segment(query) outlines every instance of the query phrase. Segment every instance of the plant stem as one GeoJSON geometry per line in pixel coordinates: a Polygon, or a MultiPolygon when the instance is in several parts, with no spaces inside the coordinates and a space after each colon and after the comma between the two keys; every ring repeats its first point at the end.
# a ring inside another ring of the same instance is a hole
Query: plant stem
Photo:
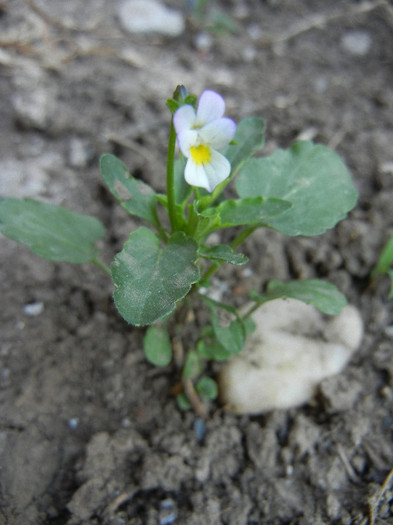
{"type": "Polygon", "coordinates": [[[258,226],[249,226],[245,228],[235,237],[231,244],[231,249],[235,249],[246,240],[248,236],[249,236],[256,230],[258,226]]]}
{"type": "Polygon", "coordinates": [[[99,268],[106,274],[110,276],[112,275],[111,272],[110,268],[103,262],[100,259],[96,258],[91,261],[91,262],[97,266],[99,268]]]}
{"type": "MultiPolygon", "coordinates": [[[[235,249],[246,240],[248,236],[252,234],[257,228],[259,226],[248,226],[241,231],[235,238],[230,245],[232,249],[235,249]]],[[[202,281],[208,279],[220,268],[224,261],[222,262],[213,263],[208,269],[202,277],[202,281]]]]}
{"type": "Polygon", "coordinates": [[[198,225],[198,217],[196,212],[195,211],[193,203],[191,203],[188,207],[188,222],[187,231],[188,235],[194,237],[194,235],[198,225]]]}
{"type": "Polygon", "coordinates": [[[176,231],[177,229],[176,209],[175,208],[176,204],[175,189],[174,164],[175,158],[176,134],[173,123],[173,119],[171,120],[168,144],[167,165],[167,193],[168,211],[171,228],[172,232],[176,231]]]}
{"type": "Polygon", "coordinates": [[[265,303],[263,302],[256,302],[245,314],[241,316],[242,320],[245,321],[263,304],[265,303]]]}

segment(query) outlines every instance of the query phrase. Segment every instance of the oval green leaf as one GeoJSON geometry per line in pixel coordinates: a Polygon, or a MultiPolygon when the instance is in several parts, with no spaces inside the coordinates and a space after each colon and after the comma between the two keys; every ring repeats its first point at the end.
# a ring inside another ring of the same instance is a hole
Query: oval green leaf
{"type": "Polygon", "coordinates": [[[166,327],[160,324],[148,327],[144,339],[144,350],[147,360],[155,366],[163,367],[168,365],[172,358],[172,348],[170,339],[166,327]]]}
{"type": "Polygon", "coordinates": [[[162,246],[155,234],[146,228],[141,227],[130,235],[121,252],[116,255],[111,267],[112,276],[115,286],[114,299],[117,309],[126,321],[135,325],[148,325],[169,314],[174,310],[176,303],[184,297],[190,290],[192,284],[199,280],[199,271],[195,263],[198,257],[196,242],[182,232],[178,232],[172,235],[167,245],[162,246]]]}
{"type": "Polygon", "coordinates": [[[94,247],[95,243],[105,235],[105,229],[101,222],[91,216],[79,214],[61,206],[39,202],[32,199],[5,198],[0,200],[0,231],[6,236],[29,247],[36,254],[51,261],[75,263],[86,263],[96,258],[98,251],[94,247]]]}
{"type": "Polygon", "coordinates": [[[230,264],[241,266],[248,262],[248,257],[243,254],[235,252],[229,245],[216,245],[211,247],[202,245],[199,248],[199,255],[205,258],[215,261],[224,261],[230,264]]]}
{"type": "Polygon", "coordinates": [[[209,377],[204,376],[197,382],[196,386],[196,390],[198,394],[207,399],[212,400],[216,399],[218,394],[218,387],[216,381],[209,377]]]}
{"type": "Polygon", "coordinates": [[[337,288],[334,284],[318,279],[309,279],[307,280],[295,280],[284,282],[273,280],[268,283],[267,289],[265,295],[260,295],[254,292],[251,295],[252,300],[262,303],[280,298],[293,298],[314,306],[322,312],[326,314],[333,315],[339,314],[346,305],[347,301],[345,297],[337,288]]]}
{"type": "Polygon", "coordinates": [[[129,213],[145,220],[153,225],[157,225],[156,210],[156,202],[155,193],[153,189],[142,181],[138,180],[130,175],[126,167],[122,161],[112,154],[103,154],[100,159],[100,168],[101,174],[109,190],[120,203],[129,213]]]}
{"type": "Polygon", "coordinates": [[[320,234],[333,227],[355,206],[358,195],[346,166],[337,154],[323,145],[315,145],[309,141],[299,141],[287,150],[278,149],[269,157],[265,158],[251,159],[243,168],[236,181],[236,189],[239,196],[243,198],[259,195],[265,198],[273,197],[289,201],[293,205],[287,211],[273,218],[268,225],[280,232],[290,236],[301,235],[311,236],[320,234]]]}

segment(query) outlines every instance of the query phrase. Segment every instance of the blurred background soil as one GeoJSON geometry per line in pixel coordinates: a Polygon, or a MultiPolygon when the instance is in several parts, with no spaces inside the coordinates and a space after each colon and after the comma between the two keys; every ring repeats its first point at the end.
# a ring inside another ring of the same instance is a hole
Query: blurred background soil
{"type": "Polygon", "coordinates": [[[244,246],[250,261],[246,271],[227,267],[218,276],[225,301],[245,302],[250,289],[261,289],[268,279],[320,277],[335,283],[362,312],[366,330],[362,346],[344,373],[323,382],[314,400],[302,408],[250,417],[227,414],[214,404],[205,425],[192,414],[178,412],[170,389],[177,380],[170,367],[156,370],[145,361],[142,349],[143,330],[126,325],[112,306],[112,283],[94,267],[48,263],[6,238],[0,238],[1,285],[0,409],[0,525],[144,524],[306,525],[339,524],[375,525],[393,523],[393,316],[393,302],[388,300],[389,283],[383,279],[370,289],[368,276],[393,228],[393,8],[389,1],[249,0],[208,2],[199,14],[196,2],[175,0],[143,5],[142,33],[133,0],[13,0],[0,2],[0,196],[33,197],[97,216],[108,229],[104,256],[108,264],[138,223],[117,205],[99,180],[98,159],[103,152],[116,153],[132,172],[159,191],[165,190],[165,155],[170,115],[164,103],[179,83],[198,95],[208,87],[224,95],[228,116],[237,120],[258,114],[267,121],[265,155],[302,137],[331,146],[346,160],[360,193],[358,206],[341,224],[321,237],[288,239],[271,231],[258,231],[244,246]]]}

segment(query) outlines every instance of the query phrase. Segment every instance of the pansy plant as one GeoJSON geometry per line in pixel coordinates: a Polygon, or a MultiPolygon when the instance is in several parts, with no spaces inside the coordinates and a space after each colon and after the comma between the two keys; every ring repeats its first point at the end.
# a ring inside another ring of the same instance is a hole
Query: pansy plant
{"type": "Polygon", "coordinates": [[[149,327],[145,330],[144,351],[149,362],[157,366],[174,365],[179,370],[178,405],[184,409],[192,407],[202,416],[205,404],[217,396],[217,384],[207,373],[209,360],[223,361],[242,351],[247,336],[253,329],[252,312],[265,302],[282,297],[292,297],[313,304],[327,314],[337,314],[345,304],[345,298],[332,284],[318,279],[286,282],[270,281],[263,291],[252,290],[247,301],[251,304],[245,313],[240,314],[230,302],[218,302],[209,292],[212,277],[223,264],[242,265],[247,263],[247,257],[236,250],[258,228],[269,228],[290,236],[314,236],[334,227],[356,205],[357,193],[347,168],[338,155],[325,146],[299,140],[287,149],[278,149],[269,156],[262,156],[265,126],[263,120],[257,117],[246,118],[237,124],[225,115],[225,102],[221,95],[211,90],[204,91],[199,98],[188,94],[183,86],[178,86],[167,105],[171,113],[166,168],[166,194],[158,194],[148,185],[130,174],[122,161],[111,154],[103,154],[100,160],[101,174],[109,190],[125,210],[145,223],[133,231],[109,267],[100,258],[96,243],[106,234],[103,225],[95,218],[79,214],[65,208],[28,199],[2,198],[0,202],[0,231],[6,236],[30,247],[33,252],[49,260],[76,263],[93,263],[111,277],[114,285],[114,302],[121,316],[130,324],[149,327]],[[206,308],[210,321],[190,340],[184,329],[185,323],[194,316],[187,314],[195,308],[206,308]],[[219,231],[225,228],[235,229],[230,244],[218,244],[219,231]],[[236,198],[225,199],[225,187],[233,183],[236,198]],[[216,231],[214,244],[209,236],[216,231]]]}

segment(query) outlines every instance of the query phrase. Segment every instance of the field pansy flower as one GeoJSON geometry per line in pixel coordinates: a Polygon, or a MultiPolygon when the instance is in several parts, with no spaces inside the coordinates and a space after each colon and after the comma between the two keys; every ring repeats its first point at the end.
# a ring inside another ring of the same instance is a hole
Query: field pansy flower
{"type": "Polygon", "coordinates": [[[223,148],[229,144],[234,137],[236,130],[236,123],[231,119],[223,117],[225,106],[224,100],[217,92],[207,90],[202,93],[196,111],[192,105],[183,105],[175,113],[173,119],[175,129],[180,150],[187,159],[184,176],[189,185],[205,188],[210,193],[220,183],[230,175],[231,168],[229,160],[216,150],[223,148]]]}

